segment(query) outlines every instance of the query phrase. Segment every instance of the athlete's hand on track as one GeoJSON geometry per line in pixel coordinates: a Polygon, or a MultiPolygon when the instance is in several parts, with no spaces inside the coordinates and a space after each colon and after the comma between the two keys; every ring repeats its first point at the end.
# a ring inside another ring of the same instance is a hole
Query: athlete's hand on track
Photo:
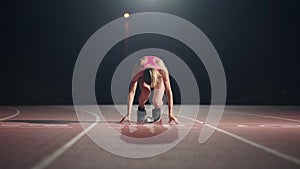
{"type": "Polygon", "coordinates": [[[169,116],[169,122],[170,124],[173,120],[176,124],[179,124],[179,122],[177,118],[172,114],[170,115],[169,116]]]}
{"type": "Polygon", "coordinates": [[[118,122],[124,124],[124,123],[128,123],[131,124],[130,118],[127,116],[124,117],[118,122]]]}

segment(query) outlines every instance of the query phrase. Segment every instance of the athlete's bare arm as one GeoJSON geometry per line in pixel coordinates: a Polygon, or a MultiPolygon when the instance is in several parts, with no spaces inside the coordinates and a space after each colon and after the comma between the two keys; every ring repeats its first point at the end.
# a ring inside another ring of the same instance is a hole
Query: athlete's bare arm
{"type": "Polygon", "coordinates": [[[169,73],[164,71],[163,73],[162,71],[163,77],[163,81],[165,88],[165,90],[167,98],[168,103],[169,117],[169,122],[170,124],[173,120],[177,125],[179,122],[175,116],[174,117],[173,110],[173,95],[170,83],[169,74],[169,73]]]}
{"type": "Polygon", "coordinates": [[[130,118],[131,120],[131,111],[132,107],[135,94],[138,81],[138,79],[141,75],[140,73],[136,75],[132,78],[132,79],[129,86],[129,90],[127,102],[127,115],[121,119],[120,123],[122,123],[126,122],[131,123],[130,118]]]}

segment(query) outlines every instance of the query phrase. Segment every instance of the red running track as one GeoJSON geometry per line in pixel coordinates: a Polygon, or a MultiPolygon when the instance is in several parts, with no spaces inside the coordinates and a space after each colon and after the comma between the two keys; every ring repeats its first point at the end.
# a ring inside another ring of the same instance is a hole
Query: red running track
{"type": "MultiPolygon", "coordinates": [[[[222,119],[216,130],[206,143],[200,144],[198,138],[208,111],[209,106],[200,106],[198,117],[187,136],[177,145],[169,151],[152,157],[136,159],[118,156],[105,150],[94,142],[83,130],[82,126],[90,127],[88,133],[99,134],[99,138],[110,133],[107,127],[101,122],[96,123],[92,120],[84,121],[79,121],[72,106],[15,106],[11,107],[0,107],[0,169],[21,169],[46,168],[51,169],[70,168],[74,169],[99,168],[170,168],[174,169],[189,168],[226,168],[230,169],[239,168],[256,168],[291,169],[300,168],[300,107],[260,106],[226,106],[222,119]]],[[[166,125],[167,115],[163,119],[163,124],[149,125],[124,125],[116,123],[122,117],[113,106],[100,106],[101,110],[111,127],[122,134],[123,141],[131,143],[125,136],[138,138],[153,137],[168,130],[170,134],[163,139],[152,139],[151,143],[147,142],[140,142],[140,144],[158,144],[162,145],[173,141],[178,135],[178,130],[184,130],[193,123],[183,116],[179,116],[180,125],[166,125]]],[[[95,119],[94,115],[85,112],[83,116],[89,119],[95,119]]],[[[112,146],[122,149],[122,146],[112,142],[112,146]]]]}

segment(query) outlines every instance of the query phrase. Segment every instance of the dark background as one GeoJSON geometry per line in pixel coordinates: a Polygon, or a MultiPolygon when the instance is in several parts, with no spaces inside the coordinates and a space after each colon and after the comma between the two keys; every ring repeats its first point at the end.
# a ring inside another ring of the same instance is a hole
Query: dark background
{"type": "MultiPolygon", "coordinates": [[[[183,18],[191,22],[201,29],[209,38],[220,55],[226,74],[228,91],[227,104],[249,104],[300,105],[299,58],[300,37],[299,32],[299,13],[300,9],[298,1],[274,0],[229,0],[223,1],[217,0],[89,0],[34,0],[30,1],[14,1],[1,3],[1,50],[0,73],[0,104],[5,105],[50,104],[72,104],[72,74],[76,59],[83,45],[93,33],[109,22],[122,16],[124,11],[128,11],[132,13],[143,12],[161,12],[173,14],[183,18]]],[[[112,48],[105,57],[98,72],[96,82],[96,92],[99,103],[112,104],[110,93],[110,83],[112,74],[119,62],[132,52],[146,48],[155,47],[171,51],[182,58],[191,68],[197,79],[201,96],[201,103],[210,104],[210,85],[206,71],[201,62],[190,49],[178,41],[168,37],[150,34],[145,34],[129,38],[129,48],[125,50],[124,40],[112,48]]],[[[175,103],[179,103],[178,90],[176,83],[173,79],[172,84],[175,96],[175,103]]]]}

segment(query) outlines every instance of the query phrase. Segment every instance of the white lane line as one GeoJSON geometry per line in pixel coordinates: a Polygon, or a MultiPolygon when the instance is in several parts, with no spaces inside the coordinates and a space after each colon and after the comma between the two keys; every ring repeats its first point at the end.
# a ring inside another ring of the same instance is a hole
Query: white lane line
{"type": "Polygon", "coordinates": [[[262,124],[258,125],[236,125],[237,127],[246,128],[296,128],[300,127],[300,125],[294,124],[262,124]]]}
{"type": "Polygon", "coordinates": [[[17,127],[21,125],[8,124],[3,124],[0,126],[7,127],[17,127]]]}
{"type": "Polygon", "coordinates": [[[70,125],[67,124],[31,124],[28,126],[39,126],[52,127],[65,127],[70,125]]]}
{"type": "Polygon", "coordinates": [[[96,118],[95,122],[93,123],[88,127],[74,137],[66,143],[61,147],[45,158],[37,164],[30,169],[43,169],[45,168],[54,161],[61,155],[65,152],[70,148],[85,135],[85,133],[89,132],[92,128],[93,129],[100,120],[100,117],[97,115],[91,112],[83,110],[80,110],[80,111],[88,113],[92,115],[96,118]]]}
{"type": "Polygon", "coordinates": [[[47,129],[45,128],[50,129],[59,129],[57,128],[63,129],[72,128],[74,127],[58,127],[52,128],[40,126],[31,127],[25,126],[21,126],[17,128],[22,128],[35,129],[47,129]]]}
{"type": "Polygon", "coordinates": [[[275,119],[289,121],[296,122],[300,122],[300,120],[292,119],[288,118],[284,118],[275,116],[264,115],[258,114],[246,113],[242,113],[230,111],[226,111],[226,113],[238,114],[243,115],[255,116],[260,117],[270,118],[275,119]]]}
{"type": "MultiPolygon", "coordinates": [[[[248,144],[252,146],[257,148],[274,155],[279,157],[297,164],[300,165],[300,160],[296,158],[283,153],[277,151],[265,146],[259,144],[242,137],[224,130],[221,129],[210,125],[208,124],[204,124],[213,129],[227,135],[232,137],[238,140],[248,144]]],[[[188,119],[193,120],[196,122],[203,124],[204,122],[194,119],[179,115],[178,116],[188,119]]]]}
{"type": "Polygon", "coordinates": [[[249,125],[237,125],[237,127],[247,127],[249,125]]]}
{"type": "Polygon", "coordinates": [[[15,124],[1,124],[1,127],[7,127],[5,128],[9,127],[24,128],[73,128],[73,127],[66,125],[40,125],[42,124],[38,125],[34,124],[26,125],[28,124],[23,125],[15,124]]]}
{"type": "Polygon", "coordinates": [[[65,127],[69,125],[66,124],[45,124],[41,126],[48,127],[65,127]]]}
{"type": "Polygon", "coordinates": [[[17,109],[13,107],[5,107],[5,108],[16,111],[16,113],[10,116],[4,118],[0,118],[0,121],[6,120],[14,117],[20,114],[20,110],[17,109]]]}
{"type": "MultiPolygon", "coordinates": [[[[20,129],[24,128],[29,129],[46,129],[46,127],[39,126],[41,127],[37,126],[33,127],[25,126],[6,126],[4,127],[0,127],[1,128],[15,128],[20,129]]],[[[49,128],[47,126],[47,129],[59,129],[57,128],[61,129],[65,129],[72,128],[74,127],[63,127],[49,128]]]]}
{"type": "Polygon", "coordinates": [[[280,127],[285,128],[298,128],[300,126],[298,125],[283,125],[280,127]]]}
{"type": "Polygon", "coordinates": [[[70,126],[67,124],[31,124],[28,126],[39,126],[52,127],[61,127],[70,126]]]}

